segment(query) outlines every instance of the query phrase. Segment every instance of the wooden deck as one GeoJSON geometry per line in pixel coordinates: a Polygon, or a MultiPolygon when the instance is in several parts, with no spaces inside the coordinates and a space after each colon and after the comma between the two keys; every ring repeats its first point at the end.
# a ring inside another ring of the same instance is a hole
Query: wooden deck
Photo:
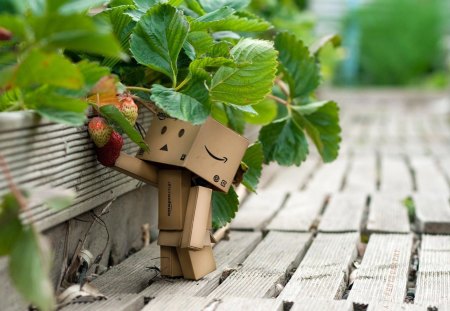
{"type": "Polygon", "coordinates": [[[339,159],[330,164],[322,165],[315,154],[299,168],[281,168],[274,166],[268,168],[258,195],[250,195],[245,199],[226,239],[219,242],[214,248],[218,269],[199,281],[160,278],[151,267],[159,265],[159,249],[155,243],[133,255],[91,283],[110,299],[102,302],[66,306],[63,310],[291,310],[426,310],[430,306],[437,307],[431,310],[450,310],[450,124],[447,114],[441,112],[446,106],[432,97],[375,95],[342,93],[338,99],[342,106],[343,143],[339,159]],[[411,198],[409,212],[404,203],[406,197],[411,198]]]}

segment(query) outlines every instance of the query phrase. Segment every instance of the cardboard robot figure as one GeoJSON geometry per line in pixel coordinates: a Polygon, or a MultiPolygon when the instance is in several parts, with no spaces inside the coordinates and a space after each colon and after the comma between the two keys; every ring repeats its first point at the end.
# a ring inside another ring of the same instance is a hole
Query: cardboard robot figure
{"type": "MultiPolygon", "coordinates": [[[[228,192],[241,161],[249,144],[248,140],[209,117],[204,124],[196,126],[186,122],[171,118],[162,113],[155,116],[145,138],[150,150],[146,152],[140,151],[133,161],[137,161],[130,174],[138,175],[140,180],[149,179],[149,172],[145,168],[147,163],[141,161],[141,171],[146,172],[143,178],[137,171],[138,162],[142,160],[158,164],[160,168],[158,172],[159,205],[158,216],[158,226],[160,230],[158,242],[161,248],[161,274],[167,276],[182,276],[188,279],[199,279],[210,272],[214,271],[216,267],[211,245],[210,236],[212,218],[211,205],[212,189],[224,192],[228,192]],[[202,185],[193,184],[193,179],[202,179],[202,185]]],[[[126,173],[129,169],[124,169],[122,164],[118,169],[126,173]]]]}

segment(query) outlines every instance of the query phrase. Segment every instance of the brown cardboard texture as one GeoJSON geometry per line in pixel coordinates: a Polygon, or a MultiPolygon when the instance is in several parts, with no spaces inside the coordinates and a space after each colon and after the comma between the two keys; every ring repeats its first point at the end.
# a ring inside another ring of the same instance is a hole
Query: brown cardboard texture
{"type": "Polygon", "coordinates": [[[177,252],[175,247],[160,246],[160,265],[161,275],[166,276],[174,277],[183,276],[183,274],[177,252]]]}
{"type": "Polygon", "coordinates": [[[160,170],[158,176],[159,197],[158,224],[159,229],[166,230],[183,230],[186,209],[190,188],[191,177],[189,172],[185,170],[160,170]]]}
{"type": "Polygon", "coordinates": [[[155,166],[135,157],[129,155],[125,153],[121,152],[120,155],[116,161],[113,169],[139,180],[152,185],[156,186],[158,183],[158,172],[155,166]]]}
{"type": "MultiPolygon", "coordinates": [[[[160,230],[159,233],[157,244],[161,246],[181,247],[181,241],[183,233],[182,231],[168,231],[160,230]]],[[[211,246],[211,235],[210,231],[205,231],[204,236],[204,241],[203,246],[211,246]]]]}
{"type": "Polygon", "coordinates": [[[207,246],[200,250],[188,250],[190,249],[177,248],[177,251],[181,266],[184,278],[188,279],[197,280],[208,274],[216,269],[216,264],[212,250],[211,246],[207,246]]]}
{"type": "Polygon", "coordinates": [[[227,192],[232,183],[233,179],[248,145],[248,140],[210,117],[206,121],[202,126],[194,126],[186,122],[166,117],[160,114],[153,120],[145,139],[151,151],[138,153],[138,157],[144,160],[184,167],[194,173],[206,180],[219,190],[227,192]]]}
{"type": "Polygon", "coordinates": [[[208,229],[208,223],[211,206],[211,202],[212,190],[201,186],[197,186],[190,189],[189,198],[186,211],[185,219],[181,244],[181,248],[200,249],[204,248],[205,233],[208,229]]]}

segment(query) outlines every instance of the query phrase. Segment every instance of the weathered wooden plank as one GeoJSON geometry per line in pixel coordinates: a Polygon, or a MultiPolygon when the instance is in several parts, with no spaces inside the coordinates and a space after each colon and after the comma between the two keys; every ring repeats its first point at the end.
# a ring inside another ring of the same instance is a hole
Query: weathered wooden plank
{"type": "Polygon", "coordinates": [[[356,246],[360,236],[356,233],[350,233],[332,234],[320,233],[314,240],[311,246],[294,274],[281,293],[278,297],[279,300],[288,301],[296,301],[305,298],[327,299],[331,300],[340,298],[345,290],[349,271],[349,267],[356,257],[357,253],[356,246]]]}
{"type": "Polygon", "coordinates": [[[348,173],[343,191],[346,192],[355,192],[370,193],[376,191],[377,177],[376,158],[373,154],[368,156],[357,156],[351,160],[350,168],[348,173]]]}
{"type": "Polygon", "coordinates": [[[371,233],[379,232],[398,233],[408,233],[410,230],[407,208],[402,204],[402,198],[396,195],[382,194],[373,194],[371,196],[367,226],[367,230],[371,233]]]}
{"type": "Polygon", "coordinates": [[[350,301],[344,300],[327,300],[307,298],[302,298],[294,301],[290,311],[315,311],[319,310],[334,311],[353,311],[353,305],[350,301]]]}
{"type": "Polygon", "coordinates": [[[138,293],[148,286],[149,281],[156,275],[156,270],[149,269],[152,267],[159,267],[159,259],[160,253],[159,246],[154,242],[128,258],[119,264],[113,267],[105,273],[92,281],[92,285],[96,288],[103,294],[109,298],[120,296],[120,294],[134,294],[138,293]]]}
{"type": "Polygon", "coordinates": [[[396,303],[402,303],[405,297],[408,278],[409,266],[412,247],[412,236],[404,234],[372,234],[371,236],[360,267],[359,268],[352,288],[349,295],[348,300],[360,303],[370,303],[384,301],[396,303]]]}
{"type": "Polygon", "coordinates": [[[413,156],[411,159],[411,164],[415,174],[416,183],[417,187],[417,192],[422,193],[427,193],[431,192],[446,195],[450,195],[449,186],[444,176],[431,157],[425,156],[413,156]]]}
{"type": "Polygon", "coordinates": [[[305,189],[311,192],[315,192],[332,193],[339,191],[341,189],[346,171],[348,166],[348,160],[345,158],[340,158],[335,161],[331,163],[325,164],[318,168],[316,172],[309,183],[307,184],[305,189]]]}
{"type": "Polygon", "coordinates": [[[305,251],[311,237],[310,233],[304,233],[282,232],[271,231],[265,238],[243,263],[241,268],[230,274],[221,285],[214,290],[209,296],[217,298],[231,296],[237,297],[256,298],[274,297],[278,293],[277,284],[282,284],[285,280],[287,272],[297,266],[305,251]]]}
{"type": "Polygon", "coordinates": [[[136,294],[126,294],[122,295],[119,295],[110,299],[92,302],[93,303],[83,303],[71,304],[64,307],[60,310],[69,311],[95,311],[99,310],[106,311],[136,311],[141,310],[144,306],[144,298],[136,294]]]}
{"type": "Polygon", "coordinates": [[[230,297],[227,297],[219,299],[218,304],[214,311],[227,311],[231,310],[236,311],[283,311],[283,303],[279,301],[274,299],[260,298],[252,298],[230,297]]]}
{"type": "Polygon", "coordinates": [[[420,232],[429,233],[450,233],[450,208],[448,199],[448,196],[432,192],[425,194],[417,194],[413,196],[414,204],[415,202],[416,220],[416,224],[420,232]]]}
{"type": "Polygon", "coordinates": [[[415,304],[427,306],[428,305],[450,305],[450,236],[442,236],[422,235],[422,242],[419,257],[419,269],[417,275],[415,299],[415,304]]]}
{"type": "Polygon", "coordinates": [[[410,194],[413,190],[413,180],[406,162],[405,159],[399,156],[389,156],[385,155],[381,157],[381,165],[380,188],[380,192],[392,192],[410,194]]]}
{"type": "Polygon", "coordinates": [[[385,302],[380,302],[376,303],[370,303],[368,307],[367,311],[428,311],[427,307],[415,305],[416,304],[396,304],[385,302]]]}
{"type": "Polygon", "coordinates": [[[289,197],[283,207],[272,220],[266,228],[270,230],[291,231],[309,231],[312,227],[317,219],[326,199],[326,195],[322,194],[315,194],[308,192],[293,192],[289,197]]]}
{"type": "Polygon", "coordinates": [[[326,208],[323,216],[318,228],[320,232],[337,232],[360,231],[361,227],[362,219],[366,205],[366,195],[363,193],[339,193],[332,196],[326,208]]]}
{"type": "Polygon", "coordinates": [[[273,179],[270,185],[270,189],[275,191],[288,192],[292,192],[299,191],[305,184],[308,180],[311,175],[318,165],[318,158],[311,158],[306,161],[299,167],[281,168],[280,166],[278,172],[273,179]]]}
{"type": "Polygon", "coordinates": [[[202,310],[211,304],[213,305],[218,304],[212,299],[205,297],[199,297],[183,295],[180,293],[177,295],[162,295],[155,298],[150,301],[142,310],[143,311],[165,310],[172,311],[197,311],[202,310]]]}
{"type": "Polygon", "coordinates": [[[214,251],[217,269],[204,277],[201,280],[195,281],[180,279],[174,279],[169,281],[165,279],[155,279],[150,286],[141,292],[141,296],[154,297],[163,294],[177,294],[182,293],[188,295],[206,296],[211,292],[219,285],[219,280],[225,270],[235,269],[239,264],[243,262],[261,240],[261,232],[245,232],[231,231],[229,240],[223,240],[215,246],[214,251]]]}
{"type": "Polygon", "coordinates": [[[268,222],[272,219],[273,215],[280,209],[286,197],[286,192],[269,190],[265,190],[257,194],[251,194],[240,208],[235,218],[231,223],[231,229],[238,229],[255,230],[264,228],[268,222]]]}

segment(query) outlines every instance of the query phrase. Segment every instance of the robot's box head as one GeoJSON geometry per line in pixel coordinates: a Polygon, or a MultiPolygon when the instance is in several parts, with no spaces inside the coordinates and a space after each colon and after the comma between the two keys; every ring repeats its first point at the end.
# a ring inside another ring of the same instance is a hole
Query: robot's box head
{"type": "Polygon", "coordinates": [[[142,151],[136,156],[141,159],[159,163],[183,167],[206,180],[216,188],[227,193],[231,184],[249,143],[247,139],[243,137],[209,117],[204,124],[195,126],[189,123],[171,118],[163,114],[160,114],[153,119],[144,141],[148,144],[150,151],[143,153],[142,151]]]}

